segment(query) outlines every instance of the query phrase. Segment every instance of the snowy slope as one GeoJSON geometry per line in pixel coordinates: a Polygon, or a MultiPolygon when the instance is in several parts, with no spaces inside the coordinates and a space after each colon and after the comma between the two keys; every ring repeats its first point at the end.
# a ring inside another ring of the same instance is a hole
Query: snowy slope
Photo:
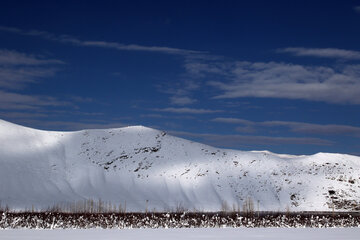
{"type": "Polygon", "coordinates": [[[102,130],[86,130],[74,132],[54,132],[31,129],[0,120],[0,199],[2,206],[8,205],[12,208],[29,209],[33,206],[39,209],[45,209],[56,204],[61,206],[78,201],[94,200],[101,199],[106,202],[126,207],[126,211],[165,210],[174,210],[183,208],[188,210],[211,211],[241,209],[246,201],[252,202],[255,210],[266,210],[283,211],[289,209],[293,211],[312,210],[355,210],[360,208],[360,157],[341,154],[320,153],[309,156],[280,155],[264,151],[249,152],[220,149],[174,137],[160,131],[140,126],[102,130]]]}

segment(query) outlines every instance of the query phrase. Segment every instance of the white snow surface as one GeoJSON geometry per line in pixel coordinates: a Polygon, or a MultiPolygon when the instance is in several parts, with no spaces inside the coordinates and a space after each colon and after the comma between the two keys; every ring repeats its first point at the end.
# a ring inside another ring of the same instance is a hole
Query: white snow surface
{"type": "Polygon", "coordinates": [[[359,206],[360,198],[360,157],[343,154],[320,153],[308,156],[299,156],[276,154],[266,151],[244,151],[221,149],[175,137],[154,129],[140,126],[101,130],[87,130],[72,132],[55,132],[32,129],[0,120],[0,197],[1,205],[20,210],[35,208],[44,209],[54,205],[64,205],[78,201],[94,200],[101,199],[112,204],[126,206],[126,211],[172,211],[181,209],[201,211],[212,211],[240,209],[248,198],[254,203],[254,210],[290,211],[330,211],[335,201],[335,210],[354,210],[353,206],[359,206]]]}
{"type": "Polygon", "coordinates": [[[189,239],[187,240],[204,239],[218,240],[226,239],[231,240],[235,239],[248,240],[258,240],[262,239],[273,240],[286,240],[290,239],[295,240],[311,239],[322,240],[358,240],[360,232],[360,228],[325,228],[321,229],[307,228],[192,228],[190,229],[183,228],[179,229],[132,229],[114,230],[92,229],[81,230],[77,229],[59,230],[0,230],[0,239],[5,240],[25,240],[61,240],[65,239],[70,240],[94,240],[101,239],[112,240],[119,239],[126,240],[145,239],[166,240],[171,239],[175,240],[180,239],[189,239]]]}

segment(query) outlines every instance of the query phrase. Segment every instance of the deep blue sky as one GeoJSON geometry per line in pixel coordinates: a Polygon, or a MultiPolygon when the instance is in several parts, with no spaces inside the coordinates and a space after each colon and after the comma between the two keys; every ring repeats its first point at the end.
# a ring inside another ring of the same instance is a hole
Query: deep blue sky
{"type": "Polygon", "coordinates": [[[245,150],[268,150],[281,153],[310,154],[322,151],[360,154],[360,1],[0,1],[0,118],[6,120],[32,127],[51,130],[77,130],[87,128],[102,128],[132,125],[143,125],[168,131],[175,135],[217,146],[245,150]]]}

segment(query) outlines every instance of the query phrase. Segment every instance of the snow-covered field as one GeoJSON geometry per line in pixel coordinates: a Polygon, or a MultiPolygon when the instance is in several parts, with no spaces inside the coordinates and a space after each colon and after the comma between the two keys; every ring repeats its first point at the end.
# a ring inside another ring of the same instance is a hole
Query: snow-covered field
{"type": "Polygon", "coordinates": [[[100,130],[86,130],[75,132],[54,132],[31,129],[0,120],[0,205],[20,210],[44,209],[56,205],[63,210],[74,211],[95,207],[89,200],[102,200],[100,210],[143,211],[171,211],[178,210],[199,211],[242,210],[245,205],[255,210],[288,211],[314,211],[351,210],[360,209],[360,157],[342,154],[319,153],[311,156],[298,156],[274,154],[266,151],[250,152],[221,149],[171,136],[164,132],[140,126],[100,130]]]}
{"type": "Polygon", "coordinates": [[[256,240],[260,239],[273,240],[302,240],[306,239],[309,240],[313,239],[320,240],[358,240],[360,235],[360,228],[344,228],[322,229],[311,229],[305,228],[301,229],[285,228],[256,228],[252,229],[246,228],[197,228],[193,229],[138,229],[116,230],[103,230],[99,229],[83,230],[0,230],[0,239],[5,240],[61,240],[65,239],[70,240],[96,240],[100,239],[105,240],[119,239],[124,240],[147,239],[166,240],[173,239],[171,240],[184,239],[192,240],[199,239],[227,239],[256,240]]]}

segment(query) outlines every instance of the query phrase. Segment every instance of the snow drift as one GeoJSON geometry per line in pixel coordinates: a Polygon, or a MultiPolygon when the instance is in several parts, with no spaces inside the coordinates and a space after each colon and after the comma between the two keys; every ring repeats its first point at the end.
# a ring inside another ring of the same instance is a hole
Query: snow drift
{"type": "Polygon", "coordinates": [[[286,211],[284,210],[301,211],[360,210],[360,157],[343,154],[320,153],[309,156],[280,155],[265,151],[250,152],[220,149],[168,135],[164,132],[140,126],[101,130],[86,130],[74,132],[54,132],[31,129],[0,120],[0,205],[23,210],[33,207],[44,210],[50,206],[97,199],[117,205],[121,204],[128,211],[172,211],[182,209],[194,211],[242,210],[244,204],[256,210],[286,211]]]}

